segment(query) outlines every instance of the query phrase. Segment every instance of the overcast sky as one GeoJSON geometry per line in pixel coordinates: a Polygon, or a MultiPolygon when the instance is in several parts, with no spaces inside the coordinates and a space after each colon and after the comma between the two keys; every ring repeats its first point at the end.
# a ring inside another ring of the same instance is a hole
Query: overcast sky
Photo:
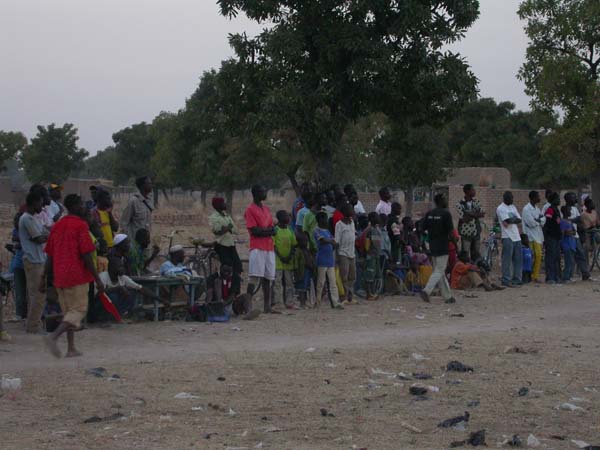
{"type": "MultiPolygon", "coordinates": [[[[219,15],[216,0],[107,0],[93,1],[71,0],[0,0],[0,130],[23,131],[30,139],[35,133],[35,127],[40,124],[72,122],[79,128],[80,144],[92,154],[112,143],[112,132],[141,121],[151,121],[161,110],[174,111],[182,107],[186,98],[193,92],[203,71],[219,66],[221,60],[232,54],[227,41],[228,33],[244,31],[254,35],[261,27],[242,18],[230,21],[219,15]]],[[[481,17],[462,42],[452,48],[466,57],[480,81],[481,95],[515,102],[520,109],[528,109],[528,99],[523,92],[523,87],[515,76],[523,60],[527,41],[516,13],[519,0],[481,0],[481,17]]]]}

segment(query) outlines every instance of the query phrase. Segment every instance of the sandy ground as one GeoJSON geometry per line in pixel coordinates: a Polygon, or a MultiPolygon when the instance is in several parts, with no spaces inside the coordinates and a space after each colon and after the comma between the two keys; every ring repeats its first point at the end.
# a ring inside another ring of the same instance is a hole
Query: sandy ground
{"type": "Polygon", "coordinates": [[[280,316],[263,316],[255,322],[235,321],[225,324],[170,322],[115,325],[109,328],[85,330],[77,336],[83,358],[54,360],[45,352],[39,336],[24,336],[17,323],[7,325],[16,342],[0,345],[0,372],[24,380],[20,392],[0,391],[0,449],[257,449],[447,449],[451,442],[467,439],[470,433],[485,429],[488,447],[497,447],[505,438],[517,434],[525,441],[532,433],[545,449],[576,449],[573,439],[600,446],[600,342],[597,335],[600,318],[600,285],[594,282],[558,287],[530,286],[526,288],[459,298],[457,305],[444,305],[438,298],[429,306],[412,297],[394,297],[337,311],[326,308],[280,316]],[[429,373],[433,378],[422,383],[440,388],[422,400],[408,393],[415,380],[404,380],[393,374],[429,373]],[[472,417],[464,430],[437,428],[438,422],[470,411],[472,417]],[[444,368],[453,359],[474,367],[474,373],[450,373],[444,368]],[[104,378],[86,374],[87,368],[105,367],[104,378]],[[566,401],[581,409],[566,411],[555,408],[566,401]],[[504,353],[509,346],[519,346],[525,353],[504,353]],[[92,416],[110,419],[84,424],[92,416]],[[526,386],[530,392],[521,398],[517,391],[526,386]],[[194,398],[176,399],[179,393],[190,393],[194,398]]]}

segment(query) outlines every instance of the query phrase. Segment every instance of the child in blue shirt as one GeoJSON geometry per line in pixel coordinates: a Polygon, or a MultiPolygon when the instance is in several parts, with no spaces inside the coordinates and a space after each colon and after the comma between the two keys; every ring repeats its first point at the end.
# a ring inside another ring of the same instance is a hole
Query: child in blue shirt
{"type": "Polygon", "coordinates": [[[570,283],[573,273],[575,262],[576,245],[575,234],[575,230],[573,225],[569,219],[570,217],[571,207],[565,205],[561,208],[562,218],[560,221],[560,228],[562,233],[562,237],[560,242],[564,257],[564,267],[562,277],[563,283],[570,283]]]}
{"type": "Polygon", "coordinates": [[[331,306],[337,309],[344,309],[339,299],[339,293],[337,288],[335,270],[335,260],[334,251],[336,244],[333,236],[329,230],[327,213],[322,211],[316,214],[317,226],[314,232],[314,239],[317,244],[317,277],[316,306],[320,305],[321,295],[326,284],[328,285],[331,306]]]}
{"type": "Polygon", "coordinates": [[[530,283],[533,269],[533,254],[529,244],[528,236],[525,234],[521,234],[522,258],[522,283],[530,283]]]}

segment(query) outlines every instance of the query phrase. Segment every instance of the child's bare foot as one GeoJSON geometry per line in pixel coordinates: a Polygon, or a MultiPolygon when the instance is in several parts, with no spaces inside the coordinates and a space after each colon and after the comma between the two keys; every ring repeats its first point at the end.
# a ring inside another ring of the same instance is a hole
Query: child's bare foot
{"type": "Polygon", "coordinates": [[[46,346],[50,353],[56,358],[60,358],[62,355],[55,340],[50,336],[45,336],[43,339],[46,346]]]}
{"type": "Polygon", "coordinates": [[[75,350],[68,351],[65,356],[65,357],[69,357],[69,358],[82,356],[82,353],[74,349],[75,350]]]}

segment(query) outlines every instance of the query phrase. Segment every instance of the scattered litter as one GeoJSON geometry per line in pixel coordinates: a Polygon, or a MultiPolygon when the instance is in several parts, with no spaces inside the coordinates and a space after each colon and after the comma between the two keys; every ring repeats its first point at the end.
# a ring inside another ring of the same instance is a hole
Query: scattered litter
{"type": "Polygon", "coordinates": [[[499,446],[508,446],[514,448],[518,448],[522,447],[523,443],[521,439],[518,435],[513,435],[512,438],[506,440],[499,444],[499,446]]]}
{"type": "Polygon", "coordinates": [[[98,367],[94,368],[86,370],[86,374],[92,375],[99,378],[104,377],[107,373],[106,369],[102,367],[98,367]]]}
{"type": "Polygon", "coordinates": [[[139,405],[145,406],[146,405],[146,401],[142,398],[137,398],[134,400],[134,404],[139,405]]]}
{"type": "Polygon", "coordinates": [[[401,425],[404,428],[409,430],[415,433],[422,433],[422,430],[406,422],[401,422],[400,426],[401,425]]]}
{"type": "Polygon", "coordinates": [[[539,440],[532,434],[531,433],[528,437],[527,442],[527,446],[532,448],[536,448],[540,446],[541,444],[539,440]]]}
{"type": "Polygon", "coordinates": [[[421,354],[415,353],[413,353],[411,357],[417,361],[429,360],[430,359],[421,354]]]}
{"type": "Polygon", "coordinates": [[[170,415],[160,415],[159,418],[160,421],[172,421],[172,416],[170,415]]]}
{"type": "Polygon", "coordinates": [[[232,327],[231,330],[234,331],[238,332],[242,330],[241,329],[240,327],[232,327]]]}
{"type": "Polygon", "coordinates": [[[331,362],[329,363],[328,363],[324,366],[328,368],[333,368],[337,367],[335,363],[331,362]]]}
{"type": "Polygon", "coordinates": [[[447,371],[463,372],[474,372],[474,370],[472,367],[464,365],[464,364],[458,361],[452,361],[447,364],[446,370],[447,368],[447,371]]]}
{"type": "Polygon", "coordinates": [[[458,424],[462,422],[469,422],[470,416],[469,412],[464,412],[466,413],[462,416],[458,416],[453,418],[447,419],[436,425],[440,428],[448,428],[453,427],[458,424]]]}
{"type": "Polygon", "coordinates": [[[397,374],[397,378],[401,380],[406,381],[410,380],[410,377],[406,374],[402,372],[400,372],[397,374]]]}
{"type": "Polygon", "coordinates": [[[228,416],[229,415],[231,417],[238,415],[236,414],[238,413],[231,408],[229,408],[228,416]]]}
{"type": "Polygon", "coordinates": [[[452,448],[462,447],[466,444],[469,444],[473,446],[486,446],[485,437],[485,430],[481,430],[474,433],[471,433],[469,439],[462,441],[456,441],[451,443],[450,446],[452,448]]]}
{"type": "Polygon", "coordinates": [[[478,298],[480,297],[476,294],[470,293],[465,293],[464,296],[466,298],[478,298]]]}
{"type": "Polygon", "coordinates": [[[263,444],[264,443],[260,442],[253,448],[257,449],[261,449],[263,448],[263,444]]]}
{"type": "Polygon", "coordinates": [[[584,390],[587,392],[598,392],[598,390],[594,387],[584,387],[584,390]]]}
{"type": "Polygon", "coordinates": [[[202,406],[195,406],[197,407],[192,407],[191,410],[194,411],[205,411],[205,408],[202,406]]]}
{"type": "Polygon", "coordinates": [[[0,384],[1,389],[4,390],[20,390],[22,386],[22,382],[21,378],[13,378],[9,376],[3,374],[0,384]]]}
{"type": "Polygon", "coordinates": [[[504,352],[506,354],[524,354],[537,353],[537,350],[533,349],[526,349],[522,347],[516,346],[509,346],[505,347],[504,352]]]}
{"type": "Polygon", "coordinates": [[[328,409],[322,408],[321,407],[320,412],[321,416],[326,417],[335,417],[335,415],[327,410],[328,409]]]}
{"type": "Polygon", "coordinates": [[[448,350],[462,350],[462,347],[458,345],[454,344],[452,344],[448,346],[448,350]]]}
{"type": "Polygon", "coordinates": [[[463,381],[461,380],[448,380],[447,379],[446,384],[451,385],[459,385],[463,383],[463,381]]]}
{"type": "Polygon", "coordinates": [[[519,389],[518,394],[519,397],[524,397],[528,395],[529,393],[529,388],[525,387],[523,387],[519,389]]]}
{"type": "Polygon", "coordinates": [[[86,424],[113,421],[127,418],[123,415],[124,414],[119,413],[115,413],[111,415],[103,418],[98,416],[93,416],[83,421],[85,422],[82,422],[86,424]]]}
{"type": "Polygon", "coordinates": [[[224,450],[250,450],[249,447],[226,447],[226,449],[224,450]]]}
{"type": "Polygon", "coordinates": [[[562,375],[558,372],[552,370],[548,372],[550,373],[548,374],[553,375],[559,377],[562,375]]]}
{"type": "Polygon", "coordinates": [[[330,385],[331,383],[332,382],[328,379],[324,379],[325,384],[330,385]]]}
{"type": "Polygon", "coordinates": [[[226,381],[226,378],[222,376],[220,376],[216,379],[219,381],[226,381]]]}
{"type": "Polygon", "coordinates": [[[583,411],[584,409],[580,407],[570,403],[562,403],[556,407],[556,409],[566,411],[583,411]]]}
{"type": "Polygon", "coordinates": [[[423,396],[423,395],[427,394],[428,391],[427,388],[419,386],[411,386],[409,389],[410,394],[416,396],[423,396]]]}
{"type": "Polygon", "coordinates": [[[425,319],[425,315],[423,314],[418,314],[414,317],[419,320],[423,320],[425,319]]]}
{"type": "Polygon", "coordinates": [[[117,381],[121,379],[121,377],[117,374],[113,374],[112,376],[108,378],[108,381],[117,381]]]}
{"type": "Polygon", "coordinates": [[[173,397],[176,399],[198,399],[199,397],[190,393],[184,392],[180,392],[173,397]]]}
{"type": "Polygon", "coordinates": [[[457,318],[463,318],[465,317],[463,313],[459,313],[457,314],[451,314],[450,317],[457,318]]]}
{"type": "Polygon", "coordinates": [[[571,440],[572,443],[580,449],[584,449],[591,446],[587,442],[579,440],[571,440]]]}
{"type": "Polygon", "coordinates": [[[316,351],[316,348],[312,347],[310,347],[306,349],[305,352],[307,353],[311,353],[316,351]]]}
{"type": "Polygon", "coordinates": [[[590,401],[584,398],[578,397],[571,397],[570,400],[572,402],[588,402],[590,401]]]}
{"type": "Polygon", "coordinates": [[[271,426],[264,428],[262,431],[266,433],[275,433],[285,431],[282,429],[271,425],[271,426]]]}
{"type": "Polygon", "coordinates": [[[404,311],[400,308],[392,308],[391,311],[398,312],[402,312],[404,311]]]}
{"type": "Polygon", "coordinates": [[[340,354],[342,353],[341,351],[337,349],[333,349],[332,353],[336,354],[340,354]]]}
{"type": "Polygon", "coordinates": [[[396,373],[387,372],[377,368],[373,369],[372,367],[371,371],[373,375],[380,375],[385,376],[390,379],[398,377],[396,373]]]}
{"type": "Polygon", "coordinates": [[[471,400],[473,401],[469,401],[467,404],[468,407],[472,407],[471,408],[480,406],[480,401],[478,400],[471,400]]]}
{"type": "Polygon", "coordinates": [[[428,380],[433,378],[432,375],[424,373],[413,373],[413,377],[416,379],[421,380],[428,380]]]}

